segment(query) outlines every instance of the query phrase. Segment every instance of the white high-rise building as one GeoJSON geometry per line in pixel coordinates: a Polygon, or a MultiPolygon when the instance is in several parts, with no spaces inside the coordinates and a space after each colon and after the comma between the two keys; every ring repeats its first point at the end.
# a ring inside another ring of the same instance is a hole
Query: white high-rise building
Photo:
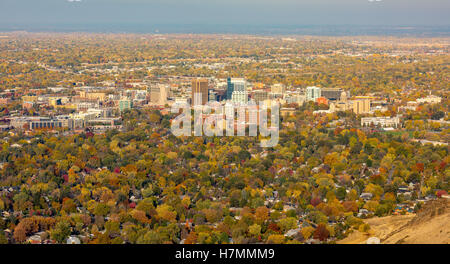
{"type": "Polygon", "coordinates": [[[234,91],[232,94],[232,101],[233,103],[237,103],[246,104],[248,101],[248,92],[246,91],[234,91]]]}
{"type": "Polygon", "coordinates": [[[307,87],[306,90],[306,97],[307,101],[315,101],[319,98],[321,97],[321,88],[319,87],[313,86],[311,87],[307,87]]]}

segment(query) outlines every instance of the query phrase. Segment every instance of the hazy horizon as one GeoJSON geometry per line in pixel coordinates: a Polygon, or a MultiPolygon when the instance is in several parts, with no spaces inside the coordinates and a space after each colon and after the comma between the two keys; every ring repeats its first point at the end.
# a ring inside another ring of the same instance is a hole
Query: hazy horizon
{"type": "Polygon", "coordinates": [[[421,34],[438,29],[439,34],[448,35],[450,24],[450,2],[443,0],[431,0],[427,1],[415,0],[316,0],[312,1],[294,0],[231,0],[225,1],[211,0],[44,0],[1,0],[0,5],[0,31],[22,30],[37,31],[139,32],[189,33],[301,33],[323,34],[336,32],[336,34],[357,34],[366,30],[375,34],[380,34],[387,28],[387,34],[394,34],[398,31],[408,34],[421,34]],[[416,31],[410,28],[394,29],[394,32],[388,27],[415,27],[416,31]]]}

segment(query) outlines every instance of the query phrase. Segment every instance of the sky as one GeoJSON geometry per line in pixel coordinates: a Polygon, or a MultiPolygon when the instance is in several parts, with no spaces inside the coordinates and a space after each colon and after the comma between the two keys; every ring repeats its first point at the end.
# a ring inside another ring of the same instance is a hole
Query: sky
{"type": "Polygon", "coordinates": [[[450,26],[450,0],[445,0],[0,0],[0,27],[12,24],[19,24],[24,26],[74,24],[94,25],[105,24],[179,25],[188,24],[211,25],[346,25],[371,25],[432,26],[436,25],[445,26],[450,26]]]}

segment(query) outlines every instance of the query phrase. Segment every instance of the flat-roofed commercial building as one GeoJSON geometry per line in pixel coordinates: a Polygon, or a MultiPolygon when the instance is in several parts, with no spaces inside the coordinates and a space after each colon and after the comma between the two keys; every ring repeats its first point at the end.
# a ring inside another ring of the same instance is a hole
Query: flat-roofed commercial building
{"type": "Polygon", "coordinates": [[[365,126],[367,127],[372,126],[391,127],[397,128],[400,124],[400,119],[397,115],[397,117],[371,117],[361,118],[361,126],[365,126]]]}
{"type": "Polygon", "coordinates": [[[106,93],[100,92],[94,92],[80,91],[79,93],[81,98],[83,98],[95,100],[104,101],[105,100],[107,96],[106,93]]]}
{"type": "Polygon", "coordinates": [[[321,88],[321,97],[324,97],[329,100],[334,100],[336,101],[341,100],[342,93],[345,91],[341,88],[321,88]]]}
{"type": "Polygon", "coordinates": [[[60,116],[55,118],[43,117],[24,117],[16,118],[11,120],[11,126],[17,129],[37,130],[38,129],[50,129],[65,128],[72,129],[74,123],[73,119],[72,119],[67,116],[60,116]]]}
{"type": "Polygon", "coordinates": [[[22,101],[25,102],[34,102],[34,103],[38,101],[38,96],[30,96],[26,95],[28,96],[22,96],[22,101]]]}
{"type": "Polygon", "coordinates": [[[442,99],[442,98],[437,96],[431,95],[428,96],[424,98],[421,98],[417,99],[417,102],[420,103],[427,103],[434,104],[441,103],[442,99]]]}

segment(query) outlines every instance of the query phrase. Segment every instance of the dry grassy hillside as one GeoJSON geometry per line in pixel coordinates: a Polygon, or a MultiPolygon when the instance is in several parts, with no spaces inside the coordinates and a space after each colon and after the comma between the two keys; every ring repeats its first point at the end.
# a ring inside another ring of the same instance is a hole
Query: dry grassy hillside
{"type": "Polygon", "coordinates": [[[383,217],[377,217],[365,220],[372,228],[368,234],[355,231],[345,239],[337,242],[341,244],[358,244],[365,243],[369,237],[379,237],[382,244],[448,244],[450,241],[450,199],[439,199],[425,204],[421,210],[415,215],[399,215],[383,217]]]}

